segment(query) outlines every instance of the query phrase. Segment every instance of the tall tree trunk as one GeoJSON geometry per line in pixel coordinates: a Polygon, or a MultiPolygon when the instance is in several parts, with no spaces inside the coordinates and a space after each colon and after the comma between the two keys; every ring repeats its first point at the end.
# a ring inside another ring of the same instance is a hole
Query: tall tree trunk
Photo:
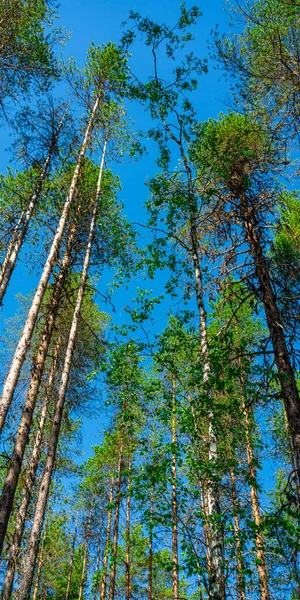
{"type": "Polygon", "coordinates": [[[3,488],[0,503],[0,554],[2,550],[5,536],[21,469],[24,455],[30,432],[31,425],[44,369],[46,359],[60,304],[70,263],[72,249],[76,236],[77,226],[74,221],[71,228],[61,269],[55,283],[54,289],[47,314],[46,322],[43,329],[39,346],[35,356],[31,376],[30,383],[26,397],[21,419],[10,463],[3,488]]]}
{"type": "Polygon", "coordinates": [[[15,353],[3,387],[2,395],[0,401],[0,433],[1,433],[9,407],[11,403],[30,341],[32,336],[41,305],[52,270],[54,265],[73,199],[75,194],[76,186],[85,154],[92,134],[94,123],[100,100],[100,96],[97,96],[92,111],[78,158],[67,198],[65,202],[53,241],[37,288],[15,353]]]}
{"type": "Polygon", "coordinates": [[[247,239],[255,265],[256,275],[260,285],[260,291],[261,297],[264,307],[266,318],[274,351],[274,355],[280,381],[282,395],[284,403],[296,460],[298,481],[300,481],[300,399],[294,372],[286,342],[282,320],[277,304],[275,294],[262,248],[258,226],[255,214],[255,208],[250,207],[246,197],[240,197],[240,203],[241,213],[244,223],[247,239]]]}
{"type": "MultiPolygon", "coordinates": [[[[99,534],[97,548],[97,556],[96,560],[95,569],[94,573],[97,575],[99,571],[100,564],[101,550],[101,536],[99,532],[99,534]]],[[[96,600],[98,592],[99,590],[100,592],[100,586],[97,586],[95,583],[93,586],[93,594],[94,600],[96,600]]],[[[102,523],[102,518],[101,521],[102,523]]]]}
{"type": "Polygon", "coordinates": [[[43,183],[48,171],[50,164],[52,155],[56,148],[58,138],[65,116],[65,114],[58,126],[57,130],[53,137],[51,145],[38,181],[27,208],[23,212],[14,232],[6,253],[1,269],[0,276],[0,306],[2,305],[3,299],[13,271],[21,248],[25,238],[30,220],[39,198],[42,189],[43,183]]]}
{"type": "Polygon", "coordinates": [[[154,490],[152,486],[150,495],[150,499],[149,522],[149,540],[148,563],[148,579],[147,594],[148,600],[153,600],[153,542],[153,504],[154,490]]]}
{"type": "Polygon", "coordinates": [[[52,365],[50,370],[48,382],[45,392],[45,396],[40,418],[38,429],[36,436],[28,470],[26,474],[21,503],[16,518],[16,523],[14,531],[12,543],[9,549],[9,558],[6,571],[2,596],[2,600],[10,600],[12,589],[16,565],[24,528],[27,510],[29,503],[33,484],[38,464],[42,449],[42,442],[45,424],[49,406],[52,394],[53,386],[57,369],[58,358],[61,344],[61,340],[59,336],[54,355],[52,365]]]}
{"type": "Polygon", "coordinates": [[[113,501],[114,493],[114,477],[111,482],[110,488],[109,501],[109,508],[107,516],[106,535],[105,545],[103,558],[103,562],[102,575],[100,589],[100,600],[105,600],[106,594],[107,569],[108,565],[109,548],[111,531],[112,514],[112,510],[111,506],[113,501]]]}
{"type": "Polygon", "coordinates": [[[86,569],[88,554],[88,543],[90,535],[90,527],[91,521],[92,507],[90,510],[87,526],[87,528],[84,541],[84,549],[83,560],[81,576],[79,591],[78,596],[78,600],[82,600],[84,587],[86,576],[86,569]]]}
{"type": "MultiPolygon", "coordinates": [[[[209,572],[209,600],[225,600],[224,563],[224,545],[218,484],[215,482],[216,478],[212,476],[207,483],[208,506],[210,550],[210,556],[211,572],[209,572]]],[[[196,299],[199,316],[201,353],[203,368],[203,382],[207,385],[209,380],[210,368],[208,353],[207,318],[203,300],[203,294],[202,273],[200,263],[198,248],[197,226],[195,213],[191,211],[190,216],[190,229],[192,258],[194,267],[196,299]]],[[[217,450],[217,441],[213,426],[213,411],[211,408],[208,415],[209,436],[208,445],[209,446],[208,455],[212,471],[213,471],[218,457],[217,450]]]]}
{"type": "Polygon", "coordinates": [[[58,395],[50,437],[48,451],[38,497],[26,555],[24,562],[23,575],[22,580],[17,595],[17,600],[27,600],[29,599],[40,536],[44,518],[50,485],[54,468],[56,453],[63,413],[66,394],[77,333],[81,306],[82,304],[87,277],[96,220],[99,196],[101,191],[101,183],[103,171],[106,148],[105,144],[100,165],[96,196],[94,204],[83,268],[79,286],[75,308],[67,346],[58,395]]]}
{"type": "Polygon", "coordinates": [[[119,519],[121,500],[121,486],[122,476],[123,454],[123,448],[124,444],[123,435],[123,431],[120,444],[118,461],[117,478],[116,484],[115,503],[115,510],[113,532],[113,538],[112,555],[111,559],[112,561],[110,573],[110,581],[109,596],[109,600],[114,600],[115,595],[116,575],[116,571],[117,551],[118,547],[119,525],[119,519]]]}
{"type": "Polygon", "coordinates": [[[176,406],[176,395],[175,384],[173,380],[172,385],[172,422],[171,426],[172,432],[172,459],[171,463],[172,481],[172,584],[173,600],[179,600],[179,575],[178,552],[178,517],[177,494],[177,439],[176,406]]]}
{"type": "Polygon", "coordinates": [[[127,493],[126,510],[126,553],[125,560],[126,576],[126,580],[125,599],[130,600],[131,596],[132,583],[131,570],[130,542],[131,524],[131,488],[130,490],[131,482],[131,464],[132,460],[130,456],[128,467],[127,493]]]}
{"type": "Polygon", "coordinates": [[[65,600],[69,600],[70,590],[72,578],[73,569],[74,557],[76,541],[77,536],[78,518],[78,512],[76,516],[76,517],[74,530],[72,542],[71,555],[69,563],[69,567],[67,585],[66,591],[65,600]]]}
{"type": "Polygon", "coordinates": [[[245,419],[246,443],[246,447],[249,477],[250,481],[250,492],[252,515],[255,526],[255,544],[257,560],[257,567],[260,589],[260,596],[261,600],[270,600],[270,595],[268,583],[268,578],[265,553],[264,547],[265,545],[263,536],[261,532],[261,513],[257,488],[257,475],[255,466],[251,435],[251,418],[250,409],[245,406],[244,399],[243,401],[243,407],[245,419]]]}
{"type": "MultiPolygon", "coordinates": [[[[297,472],[297,468],[295,459],[295,455],[293,447],[292,438],[291,440],[290,430],[287,418],[287,415],[285,411],[284,413],[285,421],[287,437],[290,462],[292,467],[293,472],[295,473],[297,472]]],[[[300,481],[298,477],[295,477],[295,484],[297,500],[298,510],[300,510],[300,481]]]]}
{"type": "Polygon", "coordinates": [[[43,556],[46,537],[47,531],[47,527],[45,527],[44,533],[43,535],[41,547],[38,560],[38,566],[37,570],[35,583],[32,600],[37,600],[37,599],[39,588],[40,577],[43,564],[43,556]]]}
{"type": "MultiPolygon", "coordinates": [[[[182,134],[182,124],[178,122],[180,133],[176,136],[173,129],[168,125],[164,119],[164,115],[161,115],[162,123],[170,138],[177,144],[183,164],[187,180],[187,198],[189,205],[190,219],[191,255],[194,268],[196,300],[199,316],[200,342],[203,370],[203,380],[206,385],[209,379],[210,367],[208,354],[207,318],[203,298],[202,272],[199,256],[199,250],[197,224],[196,216],[197,212],[195,188],[194,190],[193,174],[184,149],[182,134]]],[[[224,536],[223,536],[218,484],[215,481],[216,477],[213,476],[207,487],[208,494],[209,536],[210,540],[211,572],[209,572],[209,600],[225,600],[224,557],[224,536]]],[[[212,472],[217,459],[217,441],[213,426],[213,412],[211,409],[208,414],[209,432],[209,461],[212,465],[212,472]]]]}
{"type": "Polygon", "coordinates": [[[234,472],[232,467],[230,470],[231,496],[232,495],[233,512],[234,528],[236,548],[237,570],[237,583],[239,599],[242,600],[246,600],[245,588],[244,565],[244,561],[242,552],[241,539],[240,525],[239,520],[238,505],[236,485],[234,472]]]}

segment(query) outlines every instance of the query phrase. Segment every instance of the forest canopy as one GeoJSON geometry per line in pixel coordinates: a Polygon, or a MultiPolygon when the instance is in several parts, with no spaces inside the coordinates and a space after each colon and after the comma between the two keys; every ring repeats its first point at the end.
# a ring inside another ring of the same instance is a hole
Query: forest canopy
{"type": "Polygon", "coordinates": [[[0,600],[295,600],[300,598],[300,199],[299,194],[300,2],[288,0],[215,1],[215,6],[166,3],[133,1],[131,10],[115,1],[106,3],[41,0],[0,0],[0,121],[2,140],[0,155],[0,338],[1,342],[0,455],[0,600]]]}

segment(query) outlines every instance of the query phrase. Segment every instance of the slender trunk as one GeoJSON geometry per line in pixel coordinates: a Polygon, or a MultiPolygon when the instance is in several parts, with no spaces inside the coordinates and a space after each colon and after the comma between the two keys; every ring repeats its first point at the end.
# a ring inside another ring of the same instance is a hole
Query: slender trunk
{"type": "Polygon", "coordinates": [[[126,554],[125,558],[126,578],[126,585],[125,596],[126,600],[130,600],[131,596],[132,582],[131,574],[130,551],[130,539],[131,521],[130,523],[131,517],[131,492],[130,488],[131,484],[131,458],[129,459],[128,470],[127,491],[126,514],[126,554]]]}
{"type": "Polygon", "coordinates": [[[25,357],[34,329],[44,295],[56,258],[72,202],[75,194],[76,186],[85,154],[90,140],[100,99],[98,94],[95,102],[80,151],[67,198],[65,202],[56,232],[37,288],[16,350],[11,365],[4,383],[2,395],[0,401],[0,433],[1,433],[9,407],[11,403],[25,357]]]}
{"type": "Polygon", "coordinates": [[[210,531],[208,510],[207,497],[207,482],[198,480],[199,493],[200,499],[201,511],[203,515],[203,526],[205,542],[206,557],[207,565],[207,570],[208,574],[212,572],[211,555],[211,546],[210,531]]]}
{"type": "Polygon", "coordinates": [[[87,526],[87,528],[85,536],[84,545],[84,549],[83,560],[81,578],[78,597],[78,600],[82,600],[85,581],[86,575],[86,569],[88,553],[88,544],[90,533],[90,529],[91,517],[92,509],[91,507],[87,526]]]}
{"type": "MultiPolygon", "coordinates": [[[[200,474],[197,473],[198,484],[200,504],[202,516],[205,541],[207,568],[208,573],[212,572],[211,557],[211,551],[210,553],[211,545],[209,525],[209,519],[207,501],[207,478],[204,477],[202,481],[200,474]]],[[[199,425],[197,419],[195,408],[191,402],[191,410],[193,421],[195,436],[196,440],[201,439],[201,431],[199,431],[199,425]]],[[[196,461],[201,463],[201,457],[198,452],[196,447],[195,451],[196,461]]]]}
{"type": "MultiPolygon", "coordinates": [[[[285,421],[287,437],[288,439],[288,448],[291,466],[292,466],[293,473],[297,474],[297,468],[295,458],[295,454],[293,449],[293,445],[290,433],[290,430],[287,418],[287,415],[285,411],[284,413],[285,421]]],[[[300,511],[300,479],[297,477],[294,478],[296,491],[297,501],[298,511],[300,511]]]]}
{"type": "MultiPolygon", "coordinates": [[[[221,519],[221,514],[218,485],[213,477],[208,481],[207,486],[209,527],[210,551],[210,558],[211,570],[209,573],[209,596],[210,600],[225,600],[224,563],[224,544],[221,519]]],[[[208,354],[207,317],[203,299],[203,293],[202,274],[198,250],[197,231],[197,227],[195,214],[191,211],[190,218],[190,227],[192,258],[194,267],[196,299],[199,314],[200,336],[201,353],[203,366],[203,380],[204,384],[208,384],[210,369],[208,354]]],[[[209,444],[208,457],[213,472],[218,456],[217,451],[217,441],[213,426],[213,412],[211,409],[208,414],[209,434],[209,444]]]]}
{"type": "Polygon", "coordinates": [[[123,433],[122,435],[119,452],[118,466],[116,487],[115,502],[115,511],[113,531],[112,563],[111,566],[110,577],[109,600],[114,600],[115,593],[116,575],[116,570],[117,552],[118,546],[119,524],[119,519],[121,499],[121,483],[122,475],[123,453],[123,433]]]}
{"type": "Polygon", "coordinates": [[[35,407],[42,378],[46,359],[59,308],[70,263],[71,251],[75,240],[77,227],[76,223],[73,223],[65,252],[61,269],[55,284],[40,342],[34,361],[30,382],[24,405],[21,419],[10,463],[3,488],[0,503],[0,553],[2,550],[5,536],[21,469],[25,451],[28,440],[35,407]]]}
{"type": "Polygon", "coordinates": [[[268,579],[266,561],[264,546],[265,546],[263,536],[261,532],[261,513],[257,488],[257,477],[254,459],[251,436],[251,418],[249,410],[245,405],[243,400],[243,406],[245,418],[245,423],[246,447],[249,477],[250,479],[250,495],[253,520],[255,525],[255,544],[257,559],[257,567],[260,589],[260,596],[261,600],[270,600],[270,595],[268,583],[268,579]]]}
{"type": "Polygon", "coordinates": [[[67,388],[71,367],[72,360],[76,339],[80,313],[87,277],[96,220],[98,201],[101,189],[101,184],[106,148],[105,144],[102,157],[98,180],[96,197],[95,199],[83,268],[68,341],[55,411],[50,437],[49,446],[44,470],[40,486],[33,523],[28,543],[28,548],[24,562],[23,577],[17,595],[18,600],[29,600],[34,569],[41,531],[55,462],[56,452],[62,419],[67,388]]]}
{"type": "Polygon", "coordinates": [[[178,517],[177,494],[177,455],[176,451],[177,445],[177,434],[176,411],[176,394],[174,380],[172,386],[172,426],[171,424],[172,432],[172,460],[171,464],[172,480],[172,584],[173,600],[178,600],[179,596],[179,575],[178,568],[179,570],[178,557],[178,517]]]}
{"type": "Polygon", "coordinates": [[[45,527],[44,535],[43,535],[40,553],[39,554],[38,565],[34,590],[32,600],[37,600],[37,596],[38,594],[40,577],[43,564],[43,556],[45,543],[46,535],[47,528],[45,527]]]}
{"type": "Polygon", "coordinates": [[[73,569],[74,557],[76,541],[77,536],[78,518],[78,512],[76,516],[74,532],[72,542],[71,555],[69,563],[69,568],[67,584],[65,600],[69,600],[70,590],[72,577],[73,569]]]}
{"type": "Polygon", "coordinates": [[[105,546],[103,560],[103,569],[101,581],[100,592],[100,600],[105,600],[106,594],[107,569],[108,563],[109,548],[111,531],[112,511],[111,505],[112,505],[114,493],[114,477],[111,482],[109,498],[109,504],[110,508],[109,508],[107,516],[106,535],[105,546]]]}
{"type": "Polygon", "coordinates": [[[241,197],[240,202],[241,212],[252,257],[254,261],[256,273],[260,286],[260,292],[265,311],[267,323],[269,329],[274,351],[274,355],[280,381],[282,395],[284,403],[296,460],[298,480],[300,481],[300,399],[293,368],[290,359],[290,355],[287,346],[281,316],[277,304],[275,294],[262,248],[259,232],[259,230],[254,211],[249,205],[246,198],[241,197]]]}
{"type": "Polygon", "coordinates": [[[11,596],[16,564],[23,533],[27,510],[29,503],[33,484],[42,448],[42,441],[44,430],[48,409],[52,394],[53,386],[57,369],[57,364],[61,343],[61,339],[59,338],[56,346],[52,364],[49,375],[48,383],[45,392],[45,396],[40,418],[38,429],[36,436],[29,466],[26,475],[21,503],[16,518],[16,523],[14,531],[12,543],[9,549],[9,558],[6,571],[4,585],[2,595],[2,600],[9,600],[11,596]]]}
{"type": "Polygon", "coordinates": [[[50,164],[52,155],[56,147],[59,134],[61,128],[65,117],[64,115],[53,138],[51,145],[38,181],[27,208],[22,214],[20,219],[16,227],[9,245],[1,268],[0,277],[0,306],[2,305],[3,299],[13,271],[21,248],[25,238],[30,220],[39,198],[42,189],[43,183],[48,171],[50,164]]]}
{"type": "MultiPolygon", "coordinates": [[[[101,548],[101,536],[99,532],[99,535],[97,547],[97,555],[95,567],[95,574],[97,575],[99,571],[100,564],[101,548]]],[[[98,586],[95,584],[94,583],[93,590],[93,594],[94,600],[96,600],[98,591],[100,591],[98,586]]],[[[102,526],[102,518],[101,520],[101,528],[102,526]]]]}
{"type": "Polygon", "coordinates": [[[154,491],[152,487],[150,497],[149,525],[149,541],[148,564],[148,581],[147,592],[148,600],[153,600],[153,590],[152,592],[153,584],[153,501],[154,491]]]}
{"type": "Polygon", "coordinates": [[[230,476],[231,490],[233,509],[234,525],[235,541],[236,545],[237,567],[237,583],[239,599],[242,600],[246,600],[245,587],[244,567],[244,563],[242,551],[241,538],[240,525],[239,521],[238,504],[235,477],[233,469],[231,467],[230,472],[230,476]]]}

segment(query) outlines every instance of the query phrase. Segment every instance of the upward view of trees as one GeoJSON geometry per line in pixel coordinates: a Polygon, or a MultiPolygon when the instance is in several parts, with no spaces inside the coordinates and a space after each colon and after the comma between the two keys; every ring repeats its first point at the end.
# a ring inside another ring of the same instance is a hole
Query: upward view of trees
{"type": "Polygon", "coordinates": [[[213,33],[209,61],[199,54],[198,33],[202,15],[199,7],[182,4],[173,23],[165,24],[131,10],[119,41],[89,45],[83,67],[58,59],[62,31],[54,26],[57,7],[48,1],[0,0],[0,123],[12,133],[11,164],[0,176],[0,302],[1,312],[0,485],[0,600],[295,600],[300,598],[300,393],[299,389],[300,240],[300,201],[297,186],[299,147],[300,3],[287,0],[254,0],[246,4],[237,1],[229,8],[233,26],[229,33],[213,33]],[[216,63],[231,86],[231,108],[202,121],[197,105],[205,76],[216,63]],[[147,196],[141,221],[127,219],[120,196],[123,174],[130,164],[130,216],[140,209],[136,183],[144,157],[147,162],[147,196]],[[139,70],[139,55],[145,61],[139,70]]]}

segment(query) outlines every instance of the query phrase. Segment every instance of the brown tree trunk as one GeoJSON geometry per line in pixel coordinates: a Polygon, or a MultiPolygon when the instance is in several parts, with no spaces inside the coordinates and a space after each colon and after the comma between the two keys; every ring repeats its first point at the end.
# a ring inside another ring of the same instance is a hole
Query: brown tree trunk
{"type": "Polygon", "coordinates": [[[125,558],[126,578],[126,583],[125,596],[126,600],[130,600],[131,596],[132,585],[131,568],[130,545],[131,521],[131,488],[130,490],[131,482],[131,458],[129,459],[128,468],[127,493],[126,510],[126,554],[125,558]]]}
{"type": "MultiPolygon", "coordinates": [[[[224,542],[222,528],[220,503],[218,486],[214,477],[207,482],[207,499],[208,521],[210,548],[210,560],[211,570],[209,573],[209,600],[225,600],[224,559],[224,542]]],[[[191,251],[194,268],[196,299],[199,316],[200,342],[202,363],[203,367],[203,381],[205,385],[208,385],[210,370],[210,365],[208,355],[207,317],[203,299],[203,293],[202,274],[198,249],[197,227],[195,214],[191,211],[190,218],[191,251]]],[[[208,457],[213,469],[218,457],[217,448],[217,441],[213,426],[213,411],[211,408],[208,415],[209,436],[208,445],[208,457]]]]}
{"type": "Polygon", "coordinates": [[[260,292],[265,311],[266,318],[274,351],[274,355],[280,381],[282,395],[284,403],[296,460],[298,481],[300,481],[300,399],[293,368],[290,359],[290,355],[287,346],[281,316],[277,304],[275,294],[262,248],[260,239],[259,230],[254,211],[248,204],[247,199],[242,197],[240,200],[241,212],[246,232],[247,239],[255,265],[256,275],[260,285],[260,292]]]}
{"type": "Polygon", "coordinates": [[[4,383],[2,395],[0,401],[0,434],[3,428],[6,416],[14,394],[21,370],[32,335],[49,279],[54,265],[73,199],[75,195],[76,186],[85,154],[92,134],[94,123],[100,99],[97,95],[78,158],[67,198],[65,202],[57,229],[37,288],[16,350],[11,365],[4,383]]]}
{"type": "Polygon", "coordinates": [[[233,512],[234,528],[236,548],[237,566],[237,583],[239,599],[242,600],[246,600],[245,588],[244,565],[241,542],[240,525],[239,520],[238,505],[236,485],[234,472],[232,468],[230,470],[231,496],[232,495],[233,512]]]}
{"type": "Polygon", "coordinates": [[[104,550],[103,563],[103,569],[101,581],[100,592],[100,600],[105,600],[106,594],[107,569],[108,563],[109,548],[111,531],[112,511],[111,505],[113,501],[114,491],[114,478],[113,478],[110,485],[109,504],[110,508],[109,508],[107,516],[106,535],[105,546],[104,550]]]}
{"type": "Polygon", "coordinates": [[[179,600],[179,575],[178,552],[178,517],[177,494],[177,456],[176,452],[177,444],[177,438],[176,407],[176,395],[175,384],[173,380],[172,385],[172,426],[171,424],[172,432],[172,459],[171,463],[172,483],[172,584],[173,600],[179,600]]]}
{"type": "Polygon", "coordinates": [[[46,537],[47,527],[45,527],[45,529],[42,540],[41,549],[39,555],[38,561],[38,565],[35,583],[33,595],[32,600],[37,600],[38,593],[39,589],[39,584],[41,572],[43,564],[43,557],[45,541],[46,537]]]}
{"type": "Polygon", "coordinates": [[[71,364],[75,345],[81,307],[86,283],[96,220],[99,196],[101,191],[101,183],[104,165],[106,147],[105,143],[99,174],[96,197],[95,199],[83,268],[68,341],[57,400],[45,466],[42,478],[38,497],[26,555],[24,562],[23,575],[22,580],[17,595],[18,600],[29,600],[36,558],[43,521],[55,462],[56,453],[63,413],[68,382],[71,369],[71,364]]]}
{"type": "Polygon", "coordinates": [[[153,600],[153,543],[153,501],[154,491],[152,487],[150,496],[149,527],[149,541],[148,564],[148,581],[147,592],[148,600],[153,600]]]}
{"type": "Polygon", "coordinates": [[[69,563],[69,568],[67,584],[65,600],[69,600],[70,590],[72,578],[73,569],[74,557],[76,541],[77,536],[78,518],[78,514],[77,512],[75,523],[74,532],[72,542],[71,555],[69,563]]]}
{"type": "Polygon", "coordinates": [[[256,483],[257,479],[251,436],[251,421],[250,410],[245,405],[243,400],[243,405],[245,418],[246,432],[246,447],[248,467],[250,482],[255,482],[250,484],[250,494],[253,520],[255,524],[255,544],[257,560],[257,567],[260,589],[260,596],[261,600],[270,600],[270,596],[265,553],[264,548],[264,539],[261,530],[261,513],[256,483]]]}
{"type": "Polygon", "coordinates": [[[52,155],[56,147],[58,138],[65,116],[64,115],[53,138],[51,145],[38,181],[27,208],[22,214],[20,219],[16,227],[9,245],[1,268],[0,277],[0,306],[2,305],[3,299],[13,271],[21,248],[25,238],[30,220],[39,198],[42,189],[43,183],[48,171],[50,164],[52,155]]]}
{"type": "MultiPolygon", "coordinates": [[[[97,575],[99,571],[100,564],[101,550],[101,536],[99,532],[99,535],[97,547],[97,556],[96,560],[95,569],[94,573],[97,575]]],[[[93,586],[93,594],[94,600],[96,600],[98,592],[99,590],[100,592],[100,587],[95,584],[93,586]]]]}
{"type": "Polygon", "coordinates": [[[33,484],[42,448],[42,441],[47,414],[52,394],[53,386],[57,369],[57,364],[61,343],[61,339],[59,338],[56,346],[52,364],[49,375],[48,383],[45,392],[45,396],[40,418],[39,426],[36,436],[28,470],[26,474],[21,503],[16,518],[16,523],[12,542],[9,549],[9,558],[7,566],[2,594],[2,600],[10,600],[12,589],[16,565],[24,528],[27,510],[29,503],[33,484]]]}
{"type": "Polygon", "coordinates": [[[87,526],[87,528],[84,541],[84,549],[83,560],[81,578],[78,596],[78,600],[82,600],[84,587],[86,576],[86,569],[88,553],[88,544],[90,533],[90,525],[91,521],[92,507],[90,510],[87,526]]]}
{"type": "Polygon", "coordinates": [[[112,560],[110,575],[109,600],[114,600],[115,595],[116,575],[116,571],[117,551],[118,547],[119,525],[119,519],[121,499],[122,466],[123,464],[123,448],[124,444],[123,437],[123,432],[120,444],[116,485],[115,502],[115,510],[113,531],[112,560]]]}
{"type": "Polygon", "coordinates": [[[55,284],[40,342],[37,352],[35,356],[31,376],[30,383],[26,397],[21,419],[10,463],[3,488],[0,503],[0,553],[2,550],[5,536],[16,490],[26,447],[28,440],[35,407],[42,378],[46,359],[60,304],[70,263],[71,251],[75,240],[77,227],[75,222],[71,228],[61,269],[57,278],[55,284]]]}

